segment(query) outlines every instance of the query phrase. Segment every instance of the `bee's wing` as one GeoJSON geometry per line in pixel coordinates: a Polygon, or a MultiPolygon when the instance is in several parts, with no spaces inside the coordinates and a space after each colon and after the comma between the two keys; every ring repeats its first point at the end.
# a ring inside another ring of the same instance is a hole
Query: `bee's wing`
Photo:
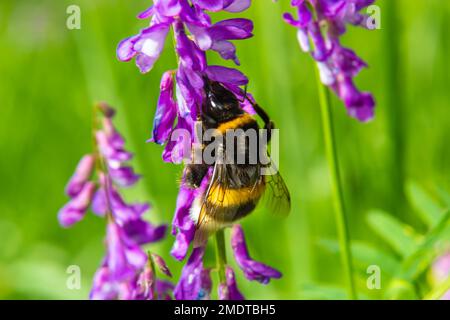
{"type": "Polygon", "coordinates": [[[222,164],[216,163],[207,189],[203,197],[199,213],[194,240],[194,248],[205,245],[210,234],[216,231],[220,228],[215,218],[221,208],[222,208],[225,201],[226,189],[228,185],[228,182],[226,174],[226,165],[222,164]]]}
{"type": "Polygon", "coordinates": [[[264,170],[264,177],[266,186],[264,194],[261,201],[264,207],[268,207],[272,214],[283,216],[287,216],[289,214],[291,207],[291,199],[289,191],[283,179],[278,171],[277,167],[272,163],[270,165],[261,169],[264,170]]]}
{"type": "Polygon", "coordinates": [[[214,169],[208,188],[203,198],[197,223],[194,241],[194,247],[203,246],[211,234],[223,227],[229,223],[235,220],[236,215],[240,212],[240,207],[248,203],[248,199],[255,198],[254,194],[260,191],[258,183],[263,183],[264,179],[259,179],[254,188],[246,191],[233,192],[229,186],[235,182],[235,171],[233,174],[233,165],[216,163],[214,169]]]}

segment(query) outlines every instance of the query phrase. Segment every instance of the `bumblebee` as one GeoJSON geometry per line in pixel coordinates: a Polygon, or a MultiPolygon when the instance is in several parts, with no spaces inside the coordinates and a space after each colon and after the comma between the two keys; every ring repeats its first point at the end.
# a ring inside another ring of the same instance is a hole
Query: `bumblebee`
{"type": "MultiPolygon", "coordinates": [[[[184,182],[189,188],[198,189],[202,183],[203,179],[207,179],[207,187],[196,197],[190,210],[190,215],[196,225],[196,231],[194,241],[194,247],[204,246],[209,236],[218,230],[231,225],[235,222],[248,215],[255,209],[260,200],[264,198],[273,212],[286,215],[290,212],[290,197],[289,192],[280,174],[274,171],[269,174],[262,174],[262,169],[271,170],[273,164],[262,160],[270,158],[267,148],[267,143],[270,139],[270,132],[275,126],[265,111],[244,94],[244,98],[252,104],[254,110],[264,123],[265,140],[261,138],[259,126],[255,118],[241,108],[241,101],[229,90],[219,83],[205,79],[205,90],[206,98],[202,108],[200,118],[202,129],[214,129],[217,137],[223,138],[217,149],[213,163],[187,164],[184,170],[184,182]],[[250,130],[257,132],[257,156],[251,149],[250,142],[248,138],[250,130]],[[224,143],[230,131],[235,131],[231,145],[234,149],[232,157],[227,157],[231,151],[229,142],[224,143]],[[223,161],[229,158],[233,161],[223,161]]],[[[209,143],[202,143],[203,151],[209,143]]]]}

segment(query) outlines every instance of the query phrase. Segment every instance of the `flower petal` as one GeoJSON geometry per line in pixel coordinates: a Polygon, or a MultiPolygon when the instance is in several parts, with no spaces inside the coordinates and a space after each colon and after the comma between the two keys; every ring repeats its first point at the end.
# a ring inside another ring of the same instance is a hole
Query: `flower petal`
{"type": "Polygon", "coordinates": [[[85,184],[92,174],[94,168],[95,162],[95,155],[89,154],[81,158],[73,175],[69,181],[66,187],[65,193],[69,196],[74,197],[80,193],[83,188],[84,184],[85,184]]]}
{"type": "Polygon", "coordinates": [[[236,13],[244,11],[249,8],[251,4],[251,0],[227,0],[229,1],[225,1],[225,3],[224,10],[229,12],[236,13]]]}
{"type": "Polygon", "coordinates": [[[234,254],[237,263],[244,273],[245,277],[250,280],[255,280],[263,284],[267,284],[271,278],[279,278],[283,275],[279,271],[260,262],[251,259],[247,247],[244,234],[242,229],[240,225],[235,225],[232,230],[231,241],[234,254]]]}
{"type": "Polygon", "coordinates": [[[135,244],[141,245],[156,242],[160,240],[164,237],[166,230],[166,225],[157,226],[157,227],[148,222],[141,219],[134,219],[124,223],[123,228],[126,234],[127,238],[131,239],[135,244]]]}
{"type": "Polygon", "coordinates": [[[220,284],[219,285],[219,300],[245,300],[244,296],[241,293],[237,287],[235,276],[233,269],[229,267],[226,267],[226,283],[220,284]]]}
{"type": "Polygon", "coordinates": [[[139,38],[139,36],[132,36],[121,41],[118,46],[117,49],[117,56],[119,60],[124,61],[130,61],[137,53],[135,49],[134,51],[134,46],[136,42],[139,38]]]}
{"type": "Polygon", "coordinates": [[[145,73],[151,70],[154,64],[159,57],[164,47],[166,37],[169,30],[170,25],[165,23],[156,24],[146,29],[142,30],[140,36],[135,42],[133,48],[137,52],[139,52],[136,62],[142,73],[145,73]]]}
{"type": "Polygon", "coordinates": [[[155,3],[155,8],[158,12],[160,14],[167,17],[174,17],[180,14],[182,7],[180,0],[156,0],[155,3]]]}
{"type": "Polygon", "coordinates": [[[184,267],[179,281],[174,290],[174,295],[177,300],[201,300],[209,298],[212,284],[209,271],[205,271],[203,264],[204,248],[200,247],[193,250],[190,257],[184,267]]]}
{"type": "Polygon", "coordinates": [[[235,69],[225,67],[221,66],[209,66],[205,72],[209,79],[219,82],[239,86],[248,84],[248,78],[241,72],[235,69]]]}
{"type": "Polygon", "coordinates": [[[84,216],[93,198],[96,187],[95,183],[91,182],[86,182],[81,190],[78,195],[74,198],[59,211],[58,215],[58,219],[60,223],[63,227],[69,227],[83,219],[84,216]]]}
{"type": "Polygon", "coordinates": [[[163,144],[168,139],[173,128],[174,123],[177,113],[177,106],[173,96],[174,85],[173,80],[173,71],[169,71],[163,74],[160,86],[160,96],[158,102],[153,124],[153,135],[151,140],[159,144],[163,144]]]}
{"type": "Polygon", "coordinates": [[[200,8],[209,11],[215,12],[220,11],[223,9],[224,5],[224,0],[191,0],[193,4],[198,6],[200,8]]]}

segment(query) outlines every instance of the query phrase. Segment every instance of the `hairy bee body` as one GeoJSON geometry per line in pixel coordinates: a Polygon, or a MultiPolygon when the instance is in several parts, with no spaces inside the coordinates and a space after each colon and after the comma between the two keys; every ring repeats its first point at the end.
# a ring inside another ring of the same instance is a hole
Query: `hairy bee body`
{"type": "MultiPolygon", "coordinates": [[[[209,190],[206,190],[195,199],[194,204],[191,209],[191,218],[198,224],[200,216],[204,216],[209,221],[208,225],[211,230],[229,226],[234,222],[246,216],[254,210],[260,198],[264,192],[265,186],[264,177],[259,174],[260,165],[258,163],[250,164],[248,160],[250,158],[248,146],[238,146],[239,140],[246,141],[237,135],[234,145],[235,150],[239,150],[244,153],[245,164],[237,164],[238,151],[235,155],[235,163],[226,165],[230,178],[226,186],[220,186],[217,182],[211,186],[208,197],[206,194],[209,190]],[[206,208],[215,208],[213,216],[206,208]],[[201,210],[205,211],[201,215],[201,210]],[[205,201],[206,205],[202,205],[205,201]]],[[[234,130],[241,129],[244,136],[248,130],[253,130],[258,131],[259,127],[256,121],[251,115],[245,113],[238,115],[234,118],[222,123],[216,128],[218,133],[225,139],[227,130],[234,130]]],[[[194,188],[199,186],[202,178],[208,167],[203,165],[189,165],[186,169],[186,181],[188,185],[194,188]]],[[[224,144],[223,151],[226,155],[227,150],[224,144]]]]}
{"type": "MultiPolygon", "coordinates": [[[[262,165],[259,152],[260,148],[266,148],[267,141],[263,141],[259,132],[260,127],[254,117],[244,111],[235,95],[218,83],[214,82],[209,82],[206,89],[207,99],[202,111],[201,118],[203,129],[215,129],[216,135],[222,141],[229,139],[228,132],[233,131],[231,143],[224,143],[220,145],[219,152],[223,157],[232,154],[231,159],[227,157],[227,162],[216,161],[212,164],[190,164],[185,167],[184,176],[184,181],[187,186],[193,189],[199,188],[203,180],[209,173],[208,187],[196,197],[190,210],[190,214],[197,227],[194,243],[194,246],[203,246],[209,235],[222,228],[229,226],[251,213],[255,208],[266,190],[268,180],[267,176],[261,174],[262,165]],[[255,133],[253,142],[247,139],[250,133],[255,133]],[[256,150],[251,148],[251,143],[256,144],[256,150]],[[233,153],[228,148],[234,148],[233,153]]],[[[270,129],[274,126],[265,113],[259,106],[255,105],[266,124],[265,129],[270,129]]],[[[283,191],[289,202],[289,195],[284,183],[282,183],[283,191]]],[[[204,143],[203,148],[207,147],[212,142],[204,143]]]]}

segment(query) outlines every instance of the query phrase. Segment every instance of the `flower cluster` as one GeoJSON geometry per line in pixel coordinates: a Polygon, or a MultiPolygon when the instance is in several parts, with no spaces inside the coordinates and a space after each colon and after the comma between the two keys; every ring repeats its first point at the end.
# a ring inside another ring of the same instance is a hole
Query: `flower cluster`
{"type": "MultiPolygon", "coordinates": [[[[175,298],[179,300],[198,300],[209,299],[211,295],[212,283],[210,274],[212,269],[204,268],[203,263],[204,248],[200,247],[193,250],[186,264],[183,268],[181,277],[174,291],[175,298]]],[[[269,283],[270,279],[279,279],[282,275],[279,271],[260,262],[254,260],[250,257],[242,228],[240,225],[234,225],[231,232],[231,246],[233,250],[235,260],[247,279],[251,281],[255,280],[263,284],[269,283]]],[[[229,266],[225,266],[225,273],[226,279],[224,283],[219,283],[218,292],[219,299],[224,300],[244,300],[244,297],[237,287],[234,270],[229,266]]]]}
{"type": "MultiPolygon", "coordinates": [[[[166,226],[155,226],[143,219],[143,214],[149,209],[149,205],[144,203],[127,204],[119,192],[119,187],[128,187],[134,185],[140,178],[126,162],[132,159],[132,154],[124,149],[125,142],[123,138],[113,125],[112,121],[115,111],[105,104],[99,104],[97,108],[101,113],[101,118],[94,128],[95,144],[94,153],[86,155],[81,159],[74,174],[67,184],[66,193],[72,199],[59,212],[58,217],[60,224],[65,227],[69,227],[82,219],[90,206],[94,213],[107,219],[107,229],[106,242],[107,252],[100,267],[95,276],[92,290],[90,295],[91,299],[136,299],[140,297],[151,298],[156,295],[152,294],[161,288],[158,297],[166,297],[170,285],[160,281],[155,281],[151,293],[142,294],[143,276],[148,278],[149,272],[145,266],[148,260],[147,254],[142,250],[141,245],[158,241],[164,237],[166,226]]],[[[157,260],[157,265],[166,266],[160,257],[150,259],[157,260]]]]}
{"type": "MultiPolygon", "coordinates": [[[[150,71],[162,52],[169,30],[173,28],[175,43],[175,48],[178,59],[178,69],[174,71],[167,71],[163,76],[161,82],[161,91],[154,120],[153,135],[151,141],[161,144],[167,144],[163,153],[163,159],[168,162],[178,163],[192,155],[185,153],[186,141],[182,137],[170,139],[173,131],[179,129],[184,129],[189,131],[192,143],[194,138],[194,124],[198,117],[205,97],[204,91],[205,79],[218,81],[241,98],[244,92],[238,87],[248,83],[247,77],[237,70],[220,66],[208,65],[205,52],[209,50],[219,53],[221,57],[239,64],[236,54],[236,48],[230,40],[246,39],[252,36],[253,24],[251,20],[241,18],[224,20],[213,24],[207,12],[215,12],[219,11],[238,12],[245,10],[250,6],[250,0],[216,0],[212,1],[196,0],[154,0],[154,5],[137,16],[141,19],[150,19],[150,26],[144,29],[137,35],[128,38],[120,42],[117,51],[118,58],[122,61],[128,61],[134,58],[140,71],[144,73],[150,71]]],[[[246,101],[241,104],[247,110],[251,109],[251,105],[246,101]]]]}
{"type": "Polygon", "coordinates": [[[344,103],[347,108],[349,115],[361,121],[370,121],[374,115],[375,100],[370,93],[359,91],[352,80],[367,64],[351,50],[342,46],[340,38],[345,32],[348,24],[364,27],[368,27],[367,16],[361,13],[361,10],[372,4],[376,0],[292,0],[290,4],[298,10],[298,20],[288,13],[284,14],[284,20],[298,29],[298,40],[303,51],[309,52],[317,63],[322,83],[334,89],[333,90],[344,103]]]}
{"type": "MultiPolygon", "coordinates": [[[[247,39],[252,36],[253,24],[249,19],[228,19],[213,24],[208,12],[226,11],[231,12],[242,12],[250,6],[250,0],[215,0],[211,1],[197,0],[154,0],[154,5],[139,15],[139,19],[150,19],[150,25],[139,33],[120,42],[117,51],[118,58],[123,61],[128,61],[134,58],[139,69],[144,73],[150,71],[162,52],[169,31],[173,29],[178,66],[177,70],[169,70],[163,74],[160,87],[160,94],[154,119],[153,134],[151,141],[166,145],[163,154],[163,159],[168,162],[179,163],[191,156],[191,146],[195,138],[194,125],[199,118],[205,98],[205,81],[217,81],[235,95],[241,101],[241,106],[246,112],[254,114],[251,102],[252,97],[239,87],[248,84],[248,78],[238,70],[215,65],[208,65],[206,55],[207,50],[216,51],[224,60],[230,60],[239,65],[235,47],[231,40],[247,39]],[[190,142],[184,136],[174,137],[173,133],[181,129],[188,131],[190,142]]],[[[195,225],[190,216],[190,210],[195,199],[206,191],[212,175],[211,169],[198,188],[192,189],[181,183],[172,225],[172,232],[176,237],[171,253],[177,260],[185,259],[195,235],[195,225]]],[[[193,249],[183,269],[174,293],[175,299],[210,299],[212,289],[211,269],[203,266],[204,247],[193,249]]],[[[241,226],[235,226],[232,235],[232,245],[237,263],[249,280],[255,280],[265,284],[272,278],[282,277],[280,272],[250,258],[241,226]]],[[[226,280],[219,284],[219,298],[240,300],[244,298],[237,288],[233,269],[226,265],[225,270],[226,280]]]]}

